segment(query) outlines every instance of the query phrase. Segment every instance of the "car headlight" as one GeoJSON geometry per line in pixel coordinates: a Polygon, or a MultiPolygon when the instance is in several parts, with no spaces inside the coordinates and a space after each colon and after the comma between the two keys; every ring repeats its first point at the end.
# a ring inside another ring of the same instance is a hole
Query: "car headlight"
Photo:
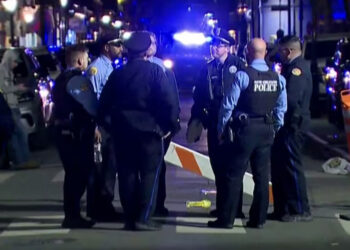
{"type": "Polygon", "coordinates": [[[348,85],[346,86],[349,87],[350,83],[350,71],[345,71],[343,75],[343,80],[344,84],[348,85]]]}

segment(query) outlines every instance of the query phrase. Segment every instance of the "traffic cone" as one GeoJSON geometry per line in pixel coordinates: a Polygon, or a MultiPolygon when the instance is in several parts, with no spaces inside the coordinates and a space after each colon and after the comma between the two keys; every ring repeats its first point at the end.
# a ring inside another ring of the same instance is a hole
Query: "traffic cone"
{"type": "Polygon", "coordinates": [[[350,89],[345,89],[347,90],[343,90],[340,92],[342,104],[342,111],[343,115],[345,132],[346,132],[347,144],[349,153],[350,155],[350,89]]]}

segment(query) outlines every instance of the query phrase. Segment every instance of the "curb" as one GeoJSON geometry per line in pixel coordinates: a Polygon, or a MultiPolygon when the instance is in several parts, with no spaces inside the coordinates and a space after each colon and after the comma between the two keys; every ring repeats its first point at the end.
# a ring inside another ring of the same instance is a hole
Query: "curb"
{"type": "Polygon", "coordinates": [[[347,160],[348,161],[350,161],[350,157],[349,153],[341,149],[334,146],[333,146],[326,141],[320,138],[320,137],[309,131],[310,132],[305,132],[305,135],[314,142],[315,142],[320,145],[325,149],[333,154],[335,155],[333,156],[338,156],[343,158],[347,160]]]}

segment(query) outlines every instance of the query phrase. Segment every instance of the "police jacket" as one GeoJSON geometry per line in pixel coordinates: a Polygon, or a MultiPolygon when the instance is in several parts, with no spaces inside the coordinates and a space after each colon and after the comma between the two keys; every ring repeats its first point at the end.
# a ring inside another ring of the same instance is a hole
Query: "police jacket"
{"type": "Polygon", "coordinates": [[[129,61],[126,65],[113,71],[108,80],[103,90],[99,101],[98,116],[98,121],[103,125],[108,127],[105,121],[106,116],[112,116],[112,130],[129,131],[154,132],[162,136],[168,132],[175,131],[177,127],[178,111],[178,107],[176,103],[176,95],[173,94],[170,86],[167,82],[166,76],[161,67],[155,64],[141,58],[137,58],[129,61]]]}
{"type": "Polygon", "coordinates": [[[54,104],[54,121],[56,125],[65,126],[73,128],[80,128],[93,123],[93,117],[96,116],[97,102],[96,96],[90,82],[86,77],[82,75],[82,71],[75,69],[71,69],[61,73],[57,79],[52,91],[52,95],[54,104]]]}
{"type": "Polygon", "coordinates": [[[249,81],[248,86],[245,90],[241,92],[235,111],[240,113],[244,113],[253,118],[265,117],[270,115],[275,107],[278,96],[280,95],[281,89],[279,82],[279,77],[277,73],[271,70],[265,71],[260,71],[250,66],[244,70],[249,77],[249,81]]]}
{"type": "Polygon", "coordinates": [[[230,87],[234,79],[234,76],[236,72],[245,68],[245,64],[239,57],[229,54],[223,65],[220,65],[217,60],[214,59],[208,62],[205,68],[201,70],[199,77],[196,83],[193,97],[194,101],[194,104],[191,110],[191,119],[200,119],[205,128],[208,126],[208,122],[211,121],[216,127],[216,123],[221,101],[224,95],[230,87]]]}
{"type": "Polygon", "coordinates": [[[287,98],[287,111],[285,117],[285,126],[294,128],[299,129],[306,129],[309,123],[310,117],[310,101],[312,93],[312,77],[309,63],[299,56],[287,64],[283,65],[282,70],[282,75],[286,78],[287,98]]]}

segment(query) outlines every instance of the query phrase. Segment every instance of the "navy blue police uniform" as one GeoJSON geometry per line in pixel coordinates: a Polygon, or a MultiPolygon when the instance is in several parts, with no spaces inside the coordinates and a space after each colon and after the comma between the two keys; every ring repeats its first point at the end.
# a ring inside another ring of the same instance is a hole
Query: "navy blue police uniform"
{"type": "Polygon", "coordinates": [[[148,32],[134,32],[129,39],[124,42],[125,46],[131,55],[127,64],[112,73],[101,95],[98,113],[99,119],[103,123],[106,116],[111,115],[112,119],[111,133],[115,145],[118,168],[118,175],[119,191],[121,202],[125,216],[125,228],[137,230],[156,230],[157,228],[152,225],[150,219],[154,211],[157,193],[159,173],[164,155],[163,136],[175,130],[177,125],[177,115],[178,111],[170,88],[163,70],[157,65],[135,55],[145,52],[149,48],[151,41],[148,32]]]}
{"type": "MultiPolygon", "coordinates": [[[[167,216],[169,212],[165,206],[166,192],[166,164],[163,158],[162,166],[160,172],[159,181],[157,199],[155,211],[155,215],[160,216],[167,216]]],[[[177,84],[175,75],[173,71],[165,67],[163,62],[160,58],[152,57],[148,60],[160,66],[163,70],[166,75],[169,85],[172,89],[171,93],[175,96],[171,99],[176,101],[174,104],[177,106],[178,113],[178,117],[180,113],[180,108],[178,92],[177,84]]],[[[180,119],[178,118],[178,128],[171,135],[164,139],[164,153],[166,153],[169,147],[172,138],[180,129],[180,119]]]]}
{"type": "Polygon", "coordinates": [[[6,151],[7,147],[7,145],[11,137],[12,133],[14,129],[14,122],[12,116],[11,110],[8,105],[2,93],[1,88],[0,90],[0,169],[7,168],[9,167],[6,151]]]}
{"type": "MultiPolygon", "coordinates": [[[[113,145],[111,137],[103,128],[99,128],[102,138],[101,146],[102,156],[102,163],[97,163],[89,182],[89,198],[94,202],[90,202],[87,208],[87,215],[97,221],[114,221],[119,219],[115,211],[113,204],[116,178],[117,169],[113,145]]],[[[86,71],[87,75],[91,82],[98,99],[99,99],[102,91],[109,77],[113,70],[112,61],[108,57],[102,54],[94,60],[89,66],[86,71]]],[[[101,51],[103,46],[110,44],[114,46],[121,46],[121,40],[117,39],[112,35],[106,35],[101,37],[98,43],[101,51]]]]}
{"type": "MultiPolygon", "coordinates": [[[[223,166],[226,164],[226,153],[227,148],[226,144],[220,144],[218,140],[217,133],[218,116],[220,105],[224,95],[228,91],[237,71],[244,69],[246,67],[244,62],[236,56],[229,54],[223,65],[214,59],[208,62],[204,68],[200,72],[199,77],[196,83],[194,93],[193,95],[194,103],[191,110],[191,117],[188,126],[187,136],[192,137],[191,125],[194,125],[199,121],[207,131],[207,139],[209,159],[215,176],[215,182],[217,190],[219,190],[222,182],[221,179],[223,166]]],[[[216,196],[216,213],[212,214],[215,216],[219,213],[220,207],[220,197],[216,196]]],[[[195,127],[193,134],[199,133],[195,130],[201,129],[201,125],[195,127]]],[[[244,217],[244,213],[240,210],[237,215],[240,217],[244,217]]],[[[240,209],[242,206],[242,193],[240,196],[240,209]]],[[[199,138],[193,138],[196,142],[199,138]]]]}
{"type": "Polygon", "coordinates": [[[305,137],[304,132],[308,129],[310,118],[310,112],[309,108],[312,91],[312,77],[309,63],[299,56],[287,64],[284,64],[282,68],[282,75],[285,76],[287,83],[288,108],[285,116],[284,125],[278,133],[272,148],[271,171],[271,178],[273,186],[274,204],[274,211],[271,217],[282,221],[311,220],[311,215],[307,193],[306,181],[302,164],[302,157],[301,152],[305,137]]]}
{"type": "Polygon", "coordinates": [[[55,136],[57,148],[65,171],[64,186],[64,207],[65,219],[62,225],[64,227],[87,227],[92,226],[92,222],[82,220],[80,212],[80,200],[86,189],[89,177],[94,166],[93,149],[95,125],[94,118],[97,112],[97,99],[90,82],[86,77],[82,75],[82,71],[75,69],[65,70],[57,79],[53,91],[55,136]]]}
{"type": "Polygon", "coordinates": [[[232,228],[233,226],[243,179],[246,170],[250,161],[253,177],[255,184],[253,202],[249,214],[249,219],[248,226],[260,228],[265,223],[268,204],[268,190],[270,149],[273,142],[275,128],[280,127],[286,107],[285,83],[283,78],[273,71],[269,70],[264,60],[256,59],[245,71],[238,72],[229,92],[224,98],[220,111],[219,117],[218,130],[219,134],[223,134],[225,128],[232,128],[233,135],[228,144],[229,149],[225,157],[227,164],[225,165],[222,188],[218,194],[221,198],[221,209],[217,220],[208,222],[208,227],[215,227],[232,228]],[[232,119],[232,123],[228,123],[229,119],[232,119]]]}

